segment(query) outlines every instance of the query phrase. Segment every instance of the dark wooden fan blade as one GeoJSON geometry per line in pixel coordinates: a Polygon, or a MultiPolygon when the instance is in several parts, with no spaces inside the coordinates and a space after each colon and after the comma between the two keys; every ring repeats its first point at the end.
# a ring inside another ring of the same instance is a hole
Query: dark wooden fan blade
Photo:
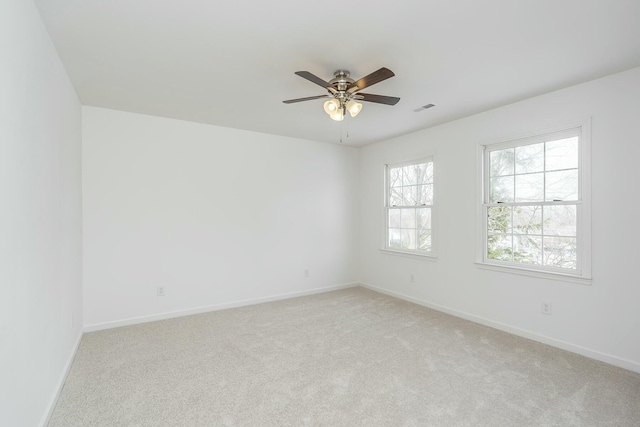
{"type": "Polygon", "coordinates": [[[390,70],[384,67],[362,78],[355,82],[349,87],[348,92],[351,93],[358,91],[375,84],[394,76],[395,74],[390,70]]]}
{"type": "Polygon", "coordinates": [[[308,80],[316,84],[325,88],[331,87],[330,86],[330,84],[322,79],[307,71],[296,71],[295,74],[308,80]]]}
{"type": "Polygon", "coordinates": [[[331,96],[327,95],[318,95],[320,96],[315,96],[302,98],[287,100],[283,101],[283,103],[288,104],[306,101],[318,99],[323,98],[327,98],[331,96]]]}
{"type": "Polygon", "coordinates": [[[389,105],[394,105],[398,103],[400,99],[399,97],[394,97],[362,93],[358,93],[357,95],[360,100],[368,102],[372,102],[377,103],[389,105]],[[362,96],[362,98],[359,97],[362,96]]]}

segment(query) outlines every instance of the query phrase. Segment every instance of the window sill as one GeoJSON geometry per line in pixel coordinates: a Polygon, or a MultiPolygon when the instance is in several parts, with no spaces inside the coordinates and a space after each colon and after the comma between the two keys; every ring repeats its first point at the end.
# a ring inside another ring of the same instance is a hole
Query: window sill
{"type": "Polygon", "coordinates": [[[389,255],[405,257],[434,262],[437,261],[437,257],[434,253],[426,254],[422,254],[411,252],[407,252],[389,249],[383,248],[378,249],[381,253],[389,255]]]}
{"type": "Polygon", "coordinates": [[[481,262],[475,262],[477,267],[483,269],[496,271],[513,274],[522,275],[566,282],[575,283],[586,285],[591,285],[592,281],[591,278],[567,274],[543,271],[513,266],[504,266],[481,262]]]}

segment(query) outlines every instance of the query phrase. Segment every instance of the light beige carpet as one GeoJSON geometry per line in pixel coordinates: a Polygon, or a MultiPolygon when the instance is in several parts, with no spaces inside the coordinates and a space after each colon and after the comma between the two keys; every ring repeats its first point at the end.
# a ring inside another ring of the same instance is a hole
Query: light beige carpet
{"type": "Polygon", "coordinates": [[[85,334],[49,425],[53,427],[64,426],[464,426],[640,426],[640,375],[361,288],[328,293],[85,334]]]}

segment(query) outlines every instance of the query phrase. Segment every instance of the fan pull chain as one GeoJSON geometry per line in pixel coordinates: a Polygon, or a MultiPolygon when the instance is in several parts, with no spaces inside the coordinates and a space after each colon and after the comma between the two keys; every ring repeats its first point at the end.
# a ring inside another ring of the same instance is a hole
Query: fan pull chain
{"type": "MultiPolygon", "coordinates": [[[[341,127],[340,132],[340,142],[342,145],[343,141],[344,122],[344,121],[343,119],[340,124],[341,127]]],[[[346,137],[348,140],[349,136],[349,127],[347,122],[346,133],[346,137]]]]}

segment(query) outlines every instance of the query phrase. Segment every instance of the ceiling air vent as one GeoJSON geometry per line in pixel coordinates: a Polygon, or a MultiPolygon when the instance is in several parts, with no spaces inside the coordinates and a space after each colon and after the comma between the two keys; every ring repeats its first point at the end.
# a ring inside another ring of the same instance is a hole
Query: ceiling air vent
{"type": "Polygon", "coordinates": [[[435,106],[434,104],[429,104],[422,106],[412,111],[417,112],[431,108],[435,106]]]}

